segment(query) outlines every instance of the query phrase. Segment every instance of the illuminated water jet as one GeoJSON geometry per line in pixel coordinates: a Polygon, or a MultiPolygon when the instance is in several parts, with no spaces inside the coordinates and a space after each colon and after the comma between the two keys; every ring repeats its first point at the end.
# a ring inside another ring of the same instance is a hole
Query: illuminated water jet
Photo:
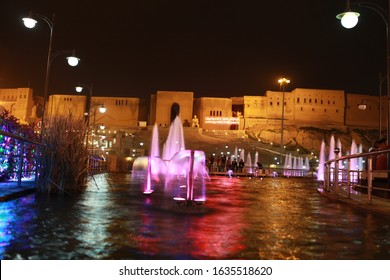
{"type": "Polygon", "coordinates": [[[186,150],[184,142],[183,128],[179,115],[171,124],[166,142],[165,141],[162,160],[159,156],[158,152],[158,129],[155,124],[152,135],[151,148],[151,152],[149,157],[140,157],[135,160],[133,167],[133,177],[138,179],[142,182],[143,194],[151,194],[159,188],[167,195],[173,197],[174,201],[181,203],[186,202],[187,205],[204,203],[206,200],[205,180],[209,178],[206,166],[206,157],[204,151],[194,150],[186,150]]]}

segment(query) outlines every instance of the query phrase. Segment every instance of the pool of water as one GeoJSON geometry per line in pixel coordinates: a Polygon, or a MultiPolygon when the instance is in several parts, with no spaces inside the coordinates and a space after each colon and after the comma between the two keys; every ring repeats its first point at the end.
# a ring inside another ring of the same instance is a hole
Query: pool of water
{"type": "Polygon", "coordinates": [[[0,259],[271,259],[390,259],[390,218],[331,201],[317,193],[318,183],[307,179],[275,178],[264,179],[212,177],[207,186],[207,201],[203,205],[190,207],[179,205],[161,191],[157,191],[150,196],[143,195],[138,182],[134,182],[129,174],[97,175],[84,193],[77,196],[54,197],[38,195],[31,195],[12,201],[0,203],[0,259]]]}

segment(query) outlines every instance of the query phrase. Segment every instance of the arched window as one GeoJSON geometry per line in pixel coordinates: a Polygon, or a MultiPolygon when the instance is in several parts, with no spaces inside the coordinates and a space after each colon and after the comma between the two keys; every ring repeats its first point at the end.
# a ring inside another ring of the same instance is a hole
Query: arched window
{"type": "Polygon", "coordinates": [[[171,107],[171,117],[170,122],[172,123],[175,119],[180,113],[180,105],[177,103],[173,103],[171,107]]]}

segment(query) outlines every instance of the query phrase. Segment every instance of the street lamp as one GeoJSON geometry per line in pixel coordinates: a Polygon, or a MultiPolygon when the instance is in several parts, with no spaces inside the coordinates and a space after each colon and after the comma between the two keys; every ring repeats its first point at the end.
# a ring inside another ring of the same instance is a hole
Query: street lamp
{"type": "Polygon", "coordinates": [[[379,107],[379,139],[383,138],[382,137],[382,131],[381,133],[382,127],[382,121],[381,106],[381,99],[380,97],[379,102],[375,100],[371,99],[362,99],[361,103],[357,105],[358,109],[361,110],[366,110],[367,106],[366,102],[371,102],[377,104],[379,107]]]}
{"type": "Polygon", "coordinates": [[[68,64],[73,67],[78,65],[80,59],[75,56],[75,51],[69,52],[71,51],[58,51],[52,54],[52,41],[53,37],[54,23],[55,15],[53,14],[51,19],[45,16],[38,14],[32,13],[30,10],[29,16],[22,19],[25,26],[30,29],[34,28],[38,21],[34,18],[39,18],[46,22],[49,27],[50,32],[47,61],[46,65],[45,84],[44,89],[43,106],[41,126],[41,137],[43,136],[44,126],[44,121],[46,105],[46,101],[48,96],[49,78],[50,70],[50,66],[53,59],[62,54],[71,54],[67,58],[68,64]]]}
{"type": "Polygon", "coordinates": [[[79,83],[75,88],[76,92],[81,93],[85,87],[88,91],[87,99],[84,113],[85,119],[86,124],[87,122],[86,144],[86,149],[88,150],[89,133],[90,129],[89,130],[90,124],[90,111],[93,88],[93,84],[92,83],[89,85],[85,84],[81,84],[79,83]]]}
{"type": "MultiPolygon", "coordinates": [[[[93,126],[92,126],[97,132],[96,125],[96,117],[97,107],[101,114],[104,114],[106,112],[107,108],[102,104],[96,104],[90,107],[95,107],[94,110],[93,115],[94,117],[93,122],[93,126]]],[[[92,132],[91,134],[92,138],[91,155],[93,155],[94,151],[94,136],[95,132],[92,132]]],[[[100,126],[104,125],[102,124],[98,125],[100,126]]]]}
{"type": "Polygon", "coordinates": [[[282,78],[278,80],[278,84],[279,83],[282,90],[282,114],[281,121],[282,125],[281,132],[281,152],[280,157],[281,163],[282,165],[282,158],[284,146],[284,115],[285,97],[285,85],[290,83],[290,80],[285,78],[282,78]]]}
{"type": "Polygon", "coordinates": [[[355,12],[352,11],[350,7],[350,2],[351,1],[347,0],[346,5],[346,11],[337,15],[336,18],[341,20],[341,23],[344,28],[350,29],[356,26],[358,22],[358,18],[360,15],[359,13],[355,12]]]}
{"type": "Polygon", "coordinates": [[[93,86],[92,82],[90,85],[85,84],[81,84],[79,83],[75,88],[76,92],[81,93],[84,89],[85,87],[88,91],[87,99],[86,103],[85,112],[84,114],[86,118],[85,119],[87,123],[88,127],[89,127],[90,120],[89,115],[91,104],[92,95],[93,91],[93,86]]]}
{"type": "MultiPolygon", "coordinates": [[[[377,4],[371,2],[355,3],[351,3],[360,7],[367,8],[372,10],[376,12],[382,19],[385,25],[386,29],[386,61],[387,75],[386,73],[387,79],[387,115],[387,145],[390,146],[390,45],[389,26],[390,4],[390,0],[389,1],[387,11],[383,8],[377,4]]],[[[350,0],[347,0],[346,5],[347,3],[347,9],[346,13],[343,13],[336,16],[339,20],[340,18],[344,27],[343,21],[350,22],[343,18],[348,14],[348,18],[354,19],[348,28],[353,28],[357,23],[359,14],[351,11],[350,6],[350,0]],[[353,21],[357,22],[353,25],[353,21]]],[[[387,166],[390,167],[390,157],[388,154],[387,166]]],[[[388,173],[388,181],[390,184],[390,173],[388,173]]]]}

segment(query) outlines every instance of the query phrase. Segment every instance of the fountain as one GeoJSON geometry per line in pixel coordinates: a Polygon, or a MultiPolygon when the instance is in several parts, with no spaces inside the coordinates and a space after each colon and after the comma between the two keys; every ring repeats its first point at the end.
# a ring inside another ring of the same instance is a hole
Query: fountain
{"type": "MultiPolygon", "coordinates": [[[[352,158],[350,161],[350,166],[351,170],[357,170],[359,168],[358,165],[357,158],[352,158]]],[[[356,154],[358,149],[358,148],[355,141],[353,139],[352,141],[350,153],[352,155],[356,154]]]]}
{"type": "MultiPolygon", "coordinates": [[[[363,159],[364,158],[360,157],[358,159],[358,168],[359,170],[363,170],[364,165],[363,163],[363,159]]],[[[358,149],[358,153],[362,153],[363,152],[363,148],[362,144],[359,144],[358,149]]]]}
{"type": "Polygon", "coordinates": [[[305,160],[304,168],[306,171],[310,171],[310,166],[309,159],[306,155],[305,160]]]}
{"type": "Polygon", "coordinates": [[[245,163],[245,149],[241,149],[240,154],[240,161],[242,159],[245,163]]]}
{"type": "Polygon", "coordinates": [[[292,157],[291,153],[289,154],[287,154],[286,158],[285,156],[285,161],[283,171],[283,175],[287,177],[289,177],[293,174],[291,174],[292,164],[292,157]]]}
{"type": "Polygon", "coordinates": [[[246,161],[245,162],[246,172],[249,173],[253,173],[253,170],[251,157],[250,152],[248,152],[246,161]]]}
{"type": "MultiPolygon", "coordinates": [[[[335,151],[334,153],[335,147],[335,139],[333,135],[332,135],[330,139],[329,151],[329,155],[328,160],[331,160],[335,158],[335,151]]],[[[334,162],[330,165],[334,168],[334,162]]]]}
{"type": "Polygon", "coordinates": [[[254,162],[257,166],[258,161],[259,163],[258,153],[256,150],[255,155],[254,162]]]}
{"type": "MultiPolygon", "coordinates": [[[[358,171],[359,169],[358,159],[357,158],[354,158],[350,159],[350,167],[351,171],[355,171],[350,173],[350,178],[351,182],[357,182],[358,179],[356,178],[359,176],[356,176],[356,171],[358,171]]],[[[357,154],[358,150],[358,147],[355,141],[353,139],[352,141],[350,153],[352,155],[357,154]]]]}
{"type": "Polygon", "coordinates": [[[175,201],[178,202],[187,202],[187,205],[194,203],[197,204],[204,203],[206,199],[205,180],[209,177],[205,165],[205,155],[203,151],[195,150],[184,150],[176,153],[172,159],[168,164],[168,170],[165,187],[165,192],[168,194],[172,194],[175,201]]]}
{"type": "Polygon", "coordinates": [[[159,156],[158,141],[158,128],[155,124],[153,131],[150,152],[150,156],[146,157],[138,157],[135,161],[133,167],[132,176],[142,182],[143,193],[148,195],[151,194],[160,186],[166,195],[172,196],[175,201],[179,203],[186,202],[187,205],[204,203],[206,199],[205,188],[205,181],[208,177],[206,165],[206,158],[203,151],[195,150],[185,150],[183,130],[182,124],[179,115],[171,124],[167,139],[164,145],[162,160],[159,156]]]}
{"type": "Polygon", "coordinates": [[[304,163],[304,161],[303,157],[298,157],[294,156],[294,158],[291,154],[291,153],[286,155],[284,164],[283,169],[283,175],[287,177],[300,177],[307,176],[307,174],[310,168],[309,165],[309,160],[307,156],[304,163]]]}
{"type": "MultiPolygon", "coordinates": [[[[342,154],[342,144],[340,139],[338,139],[337,142],[337,147],[339,150],[339,155],[341,158],[342,154]]],[[[344,167],[343,162],[341,161],[339,161],[339,170],[343,169],[344,167]]]]}
{"type": "Polygon", "coordinates": [[[172,159],[173,157],[178,151],[185,150],[185,145],[184,141],[183,128],[180,117],[178,115],[173,122],[171,124],[166,142],[165,141],[163,152],[162,159],[168,161],[172,159]]]}
{"type": "Polygon", "coordinates": [[[132,173],[133,177],[139,179],[143,182],[143,186],[142,186],[144,194],[149,194],[153,193],[155,187],[159,182],[163,181],[164,177],[166,173],[166,165],[164,161],[159,157],[159,145],[158,128],[155,123],[152,134],[152,138],[150,150],[150,156],[146,157],[139,157],[134,161],[132,173]]]}
{"type": "Polygon", "coordinates": [[[299,167],[298,164],[298,157],[294,156],[293,159],[293,174],[292,174],[294,177],[297,176],[297,171],[299,167]]]}
{"type": "Polygon", "coordinates": [[[153,157],[158,157],[160,156],[159,149],[159,145],[158,128],[157,123],[156,123],[153,128],[152,137],[150,152],[150,156],[153,157]]]}
{"type": "Polygon", "coordinates": [[[319,167],[317,173],[317,180],[322,181],[324,181],[324,174],[325,156],[325,144],[324,139],[321,144],[319,160],[319,167]]]}

